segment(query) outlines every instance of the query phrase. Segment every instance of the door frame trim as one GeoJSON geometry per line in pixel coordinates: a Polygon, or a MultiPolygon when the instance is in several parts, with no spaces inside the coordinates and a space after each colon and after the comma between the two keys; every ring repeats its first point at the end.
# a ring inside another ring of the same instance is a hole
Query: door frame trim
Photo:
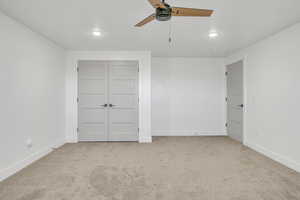
{"type": "Polygon", "coordinates": [[[138,74],[139,78],[139,143],[152,143],[151,126],[151,52],[147,51],[132,52],[132,51],[121,52],[115,51],[108,51],[86,52],[76,51],[74,52],[69,52],[67,56],[66,83],[66,141],[70,143],[77,143],[78,141],[77,126],[78,128],[78,108],[77,104],[78,90],[78,81],[77,64],[79,60],[88,60],[111,61],[138,61],[139,65],[139,70],[138,74]]]}
{"type": "MultiPolygon", "coordinates": [[[[243,102],[244,106],[243,113],[243,145],[246,145],[248,140],[247,139],[247,111],[248,107],[247,98],[247,78],[246,74],[247,70],[247,55],[240,55],[235,57],[227,59],[225,62],[225,73],[227,70],[227,66],[235,63],[241,61],[243,61],[243,102]]],[[[227,101],[226,104],[226,123],[228,122],[227,115],[228,110],[227,109],[227,101]]],[[[226,97],[228,96],[227,93],[227,77],[226,80],[226,97]]],[[[227,132],[227,129],[226,130],[227,132]]],[[[228,133],[227,134],[228,136],[228,133]]]]}

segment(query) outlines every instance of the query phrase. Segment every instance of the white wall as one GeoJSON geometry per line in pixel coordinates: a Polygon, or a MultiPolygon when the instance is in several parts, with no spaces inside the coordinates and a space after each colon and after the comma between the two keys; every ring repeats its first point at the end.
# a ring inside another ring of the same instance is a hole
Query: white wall
{"type": "Polygon", "coordinates": [[[0,89],[1,93],[0,102],[0,121],[1,125],[0,140],[0,181],[25,166],[39,157],[51,151],[51,147],[61,144],[65,141],[64,124],[64,71],[65,59],[64,50],[8,17],[0,12],[0,89]],[[26,148],[26,139],[31,139],[33,144],[32,148],[26,148]]]}
{"type": "Polygon", "coordinates": [[[300,23],[295,25],[246,49],[228,57],[226,62],[229,64],[245,57],[245,87],[246,91],[245,102],[246,106],[245,121],[245,144],[294,169],[300,171],[300,130],[299,126],[300,118],[300,23]]]}
{"type": "Polygon", "coordinates": [[[79,60],[134,60],[139,62],[139,142],[144,143],[152,142],[151,131],[151,52],[147,51],[75,51],[71,52],[68,52],[67,60],[66,83],[66,129],[67,141],[72,143],[78,141],[77,129],[78,125],[77,96],[78,98],[77,90],[78,80],[76,67],[79,60]]]}
{"type": "Polygon", "coordinates": [[[226,121],[225,83],[225,74],[224,59],[216,58],[152,58],[152,134],[162,136],[179,136],[202,135],[226,135],[226,130],[225,125],[226,121]]]}

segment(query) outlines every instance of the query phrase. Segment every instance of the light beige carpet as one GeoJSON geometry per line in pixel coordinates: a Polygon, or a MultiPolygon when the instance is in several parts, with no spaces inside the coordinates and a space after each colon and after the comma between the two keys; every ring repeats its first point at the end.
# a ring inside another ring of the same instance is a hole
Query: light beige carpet
{"type": "Polygon", "coordinates": [[[90,143],[68,144],[48,155],[14,176],[0,183],[0,200],[7,200],[300,200],[300,174],[287,168],[255,152],[226,137],[159,137],[154,139],[154,143],[150,144],[124,143],[90,143]]]}

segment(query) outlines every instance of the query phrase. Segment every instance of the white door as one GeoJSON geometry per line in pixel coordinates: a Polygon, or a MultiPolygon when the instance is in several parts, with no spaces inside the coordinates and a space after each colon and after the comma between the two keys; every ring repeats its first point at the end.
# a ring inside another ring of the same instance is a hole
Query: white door
{"type": "Polygon", "coordinates": [[[107,91],[108,85],[108,80],[107,65],[105,62],[97,61],[79,61],[78,66],[78,133],[78,137],[79,141],[107,141],[108,135],[108,121],[107,108],[105,105],[108,101],[108,95],[107,91]]]}
{"type": "Polygon", "coordinates": [[[78,133],[79,141],[138,141],[138,63],[133,61],[79,61],[78,66],[78,97],[78,125],[79,123],[78,133]]]}
{"type": "Polygon", "coordinates": [[[240,62],[237,62],[227,66],[227,73],[226,71],[227,77],[227,130],[229,137],[230,137],[241,142],[243,142],[243,111],[244,107],[243,98],[243,61],[238,61],[240,62]]]}
{"type": "Polygon", "coordinates": [[[137,141],[138,135],[138,66],[137,62],[130,62],[114,61],[110,62],[109,71],[109,141],[137,141]]]}

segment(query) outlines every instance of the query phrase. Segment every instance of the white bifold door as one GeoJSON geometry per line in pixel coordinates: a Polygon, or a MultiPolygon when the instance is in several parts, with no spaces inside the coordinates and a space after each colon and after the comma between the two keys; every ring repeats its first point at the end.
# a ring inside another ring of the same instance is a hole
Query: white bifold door
{"type": "Polygon", "coordinates": [[[138,141],[138,62],[132,61],[78,61],[78,137],[79,141],[138,141]]]}

